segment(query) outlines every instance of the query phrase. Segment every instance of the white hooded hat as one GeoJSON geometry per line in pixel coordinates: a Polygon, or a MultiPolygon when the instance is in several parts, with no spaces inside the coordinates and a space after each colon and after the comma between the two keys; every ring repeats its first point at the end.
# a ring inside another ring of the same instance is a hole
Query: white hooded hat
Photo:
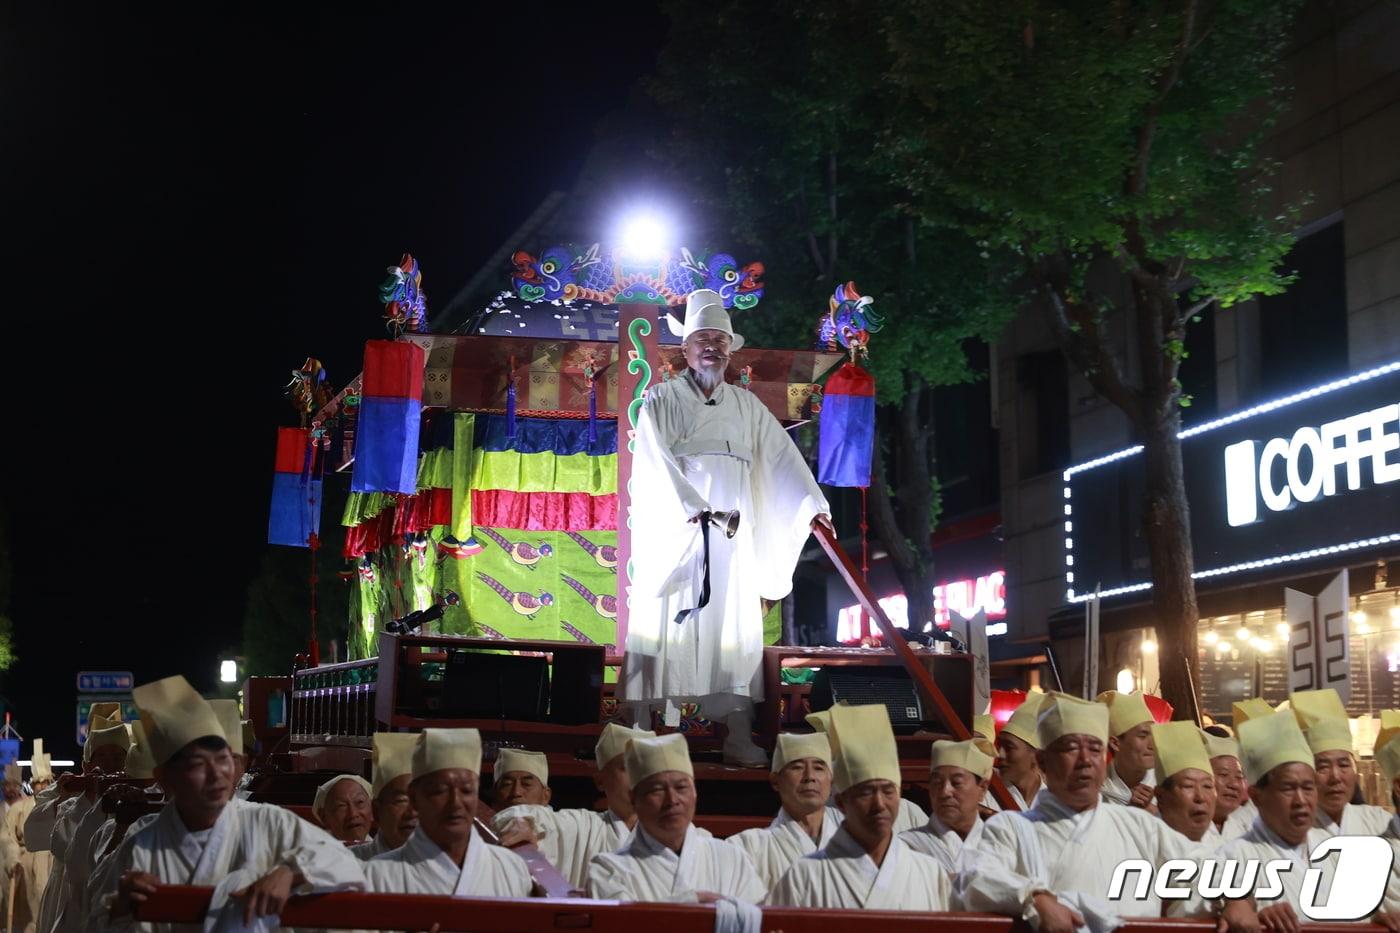
{"type": "Polygon", "coordinates": [[[736,352],[744,346],[745,338],[734,332],[729,311],[725,308],[721,296],[711,289],[700,289],[690,293],[687,298],[685,320],[682,324],[670,313],[666,313],[666,321],[672,334],[687,340],[695,331],[710,329],[722,331],[731,337],[730,352],[736,352]]]}

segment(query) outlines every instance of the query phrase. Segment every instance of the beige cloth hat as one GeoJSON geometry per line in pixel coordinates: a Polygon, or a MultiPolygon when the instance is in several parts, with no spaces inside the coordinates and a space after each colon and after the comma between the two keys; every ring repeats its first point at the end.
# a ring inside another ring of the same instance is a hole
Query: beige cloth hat
{"type": "Polygon", "coordinates": [[[993,741],[996,737],[995,720],[992,714],[988,713],[974,715],[971,732],[993,741]]]}
{"type": "Polygon", "coordinates": [[[770,771],[776,774],[792,762],[808,758],[818,758],[825,762],[830,769],[833,763],[831,745],[827,736],[822,731],[809,734],[778,734],[770,771]]]}
{"type": "Polygon", "coordinates": [[[1111,690],[1100,693],[1095,700],[1108,706],[1109,710],[1109,735],[1119,737],[1140,725],[1154,723],[1154,718],[1140,692],[1126,693],[1111,690]]]}
{"type": "Polygon", "coordinates": [[[1256,697],[1232,704],[1232,710],[1233,724],[1237,734],[1242,723],[1252,718],[1268,716],[1275,712],[1274,708],[1261,698],[1256,697]]]}
{"type": "Polygon", "coordinates": [[[418,737],[417,733],[377,733],[373,736],[372,763],[373,780],[371,797],[376,800],[387,785],[396,779],[406,774],[412,775],[412,760],[418,737]]]}
{"type": "Polygon", "coordinates": [[[614,723],[609,723],[604,726],[595,748],[595,761],[598,769],[602,770],[610,762],[618,756],[624,754],[627,743],[636,738],[656,738],[656,732],[628,727],[614,723]]]}
{"type": "Polygon", "coordinates": [[[1210,776],[1213,772],[1206,744],[1202,737],[1204,733],[1192,721],[1175,721],[1151,726],[1156,758],[1156,775],[1159,782],[1184,770],[1196,769],[1210,776]]]}
{"type": "Polygon", "coordinates": [[[31,757],[31,781],[50,781],[54,778],[51,766],[51,756],[44,751],[44,745],[42,737],[33,741],[31,757]]]}
{"type": "Polygon", "coordinates": [[[1248,782],[1255,786],[1274,768],[1291,763],[1302,763],[1312,767],[1314,763],[1314,756],[1298,726],[1296,718],[1291,711],[1279,711],[1269,715],[1250,718],[1238,727],[1242,763],[1248,782]]]}
{"type": "Polygon", "coordinates": [[[504,748],[499,751],[493,770],[494,777],[497,782],[508,772],[526,772],[536,777],[541,784],[548,785],[549,768],[547,758],[544,753],[508,748],[504,748]]]}
{"type": "Polygon", "coordinates": [[[443,728],[424,728],[418,737],[413,751],[411,773],[414,779],[442,770],[464,769],[479,775],[481,771],[482,751],[482,742],[479,730],[472,728],[451,729],[443,728]]]}
{"type": "Polygon", "coordinates": [[[694,773],[685,736],[677,732],[663,736],[651,738],[636,738],[629,742],[624,752],[629,785],[634,789],[644,780],[659,773],[676,771],[693,777],[694,773]]]}
{"type": "Polygon", "coordinates": [[[1314,755],[1332,751],[1345,751],[1354,754],[1354,749],[1349,718],[1340,697],[1334,689],[1300,691],[1292,694],[1290,706],[1314,755]]]}
{"type": "MultiPolygon", "coordinates": [[[[815,731],[822,733],[828,733],[832,730],[830,726],[831,720],[831,709],[820,711],[807,714],[805,718],[809,725],[811,725],[815,731]]],[[[836,706],[847,705],[839,702],[836,706]]]]}
{"type": "Polygon", "coordinates": [[[886,708],[882,705],[838,705],[831,708],[828,734],[833,754],[833,785],[838,794],[862,783],[873,780],[889,780],[897,786],[901,786],[901,772],[896,743],[886,708]]]}
{"type": "Polygon", "coordinates": [[[971,772],[984,780],[991,776],[995,759],[984,752],[977,740],[954,741],[940,740],[932,743],[930,771],[943,766],[952,766],[959,767],[971,772]]]}
{"type": "Polygon", "coordinates": [[[91,704],[88,715],[90,731],[96,728],[108,728],[124,720],[120,702],[98,702],[91,704]],[[96,725],[98,719],[108,720],[105,725],[96,725]]]}
{"type": "Polygon", "coordinates": [[[329,793],[335,786],[343,781],[352,781],[358,785],[364,790],[370,801],[374,800],[373,786],[358,775],[343,774],[335,776],[318,787],[312,806],[312,810],[316,817],[324,823],[323,809],[327,801],[329,793]]]}
{"type": "Polygon", "coordinates": [[[1226,756],[1240,759],[1240,749],[1238,740],[1216,736],[1201,729],[1201,737],[1206,747],[1207,753],[1210,758],[1226,756]]]}
{"type": "Polygon", "coordinates": [[[148,779],[154,776],[153,772],[156,765],[150,746],[145,734],[144,726],[138,721],[129,724],[131,730],[132,744],[125,763],[125,772],[129,777],[141,779],[148,779]]]}
{"type": "Polygon", "coordinates": [[[1040,749],[1037,727],[1039,713],[1048,697],[1046,693],[1032,692],[1013,712],[1006,723],[1002,727],[1001,732],[1009,734],[1018,738],[1035,748],[1040,749]]]}
{"type": "Polygon", "coordinates": [[[89,732],[83,747],[83,759],[85,763],[91,761],[97,749],[107,746],[119,746],[129,753],[132,744],[130,724],[116,721],[113,725],[89,732]]]}
{"type": "Polygon", "coordinates": [[[682,337],[683,341],[699,330],[711,329],[723,331],[731,337],[730,352],[736,352],[744,346],[744,337],[734,332],[730,313],[724,306],[722,297],[712,289],[697,289],[687,296],[685,320],[682,324],[670,312],[665,315],[668,326],[673,335],[682,337]]]}
{"type": "Polygon", "coordinates": [[[211,736],[225,738],[222,724],[210,703],[196,692],[183,676],[178,675],[135,687],[133,698],[140,712],[154,760],[158,766],[163,765],[190,743],[211,736]]]}
{"type": "Polygon", "coordinates": [[[1400,774],[1400,710],[1380,710],[1380,727],[1374,743],[1374,758],[1387,780],[1393,782],[1397,774],[1400,774]]]}
{"type": "Polygon", "coordinates": [[[243,735],[241,715],[238,702],[231,699],[212,699],[208,701],[214,710],[223,730],[223,734],[234,755],[243,755],[243,735]]]}
{"type": "Polygon", "coordinates": [[[1065,735],[1089,735],[1106,743],[1109,736],[1109,708],[1103,703],[1083,700],[1065,693],[1053,692],[1041,707],[1037,722],[1037,748],[1046,749],[1054,742],[1065,735]]]}

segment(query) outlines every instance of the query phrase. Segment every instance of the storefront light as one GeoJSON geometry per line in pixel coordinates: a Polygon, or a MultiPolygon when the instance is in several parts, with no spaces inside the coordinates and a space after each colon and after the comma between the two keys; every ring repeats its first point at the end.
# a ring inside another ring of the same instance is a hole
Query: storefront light
{"type": "Polygon", "coordinates": [[[1266,639],[1262,638],[1257,638],[1252,640],[1251,644],[1256,652],[1264,654],[1270,653],[1274,647],[1273,643],[1266,639]]]}
{"type": "Polygon", "coordinates": [[[1216,645],[1219,641],[1219,634],[1213,629],[1207,631],[1203,637],[1203,641],[1208,645],[1216,645]]]}
{"type": "Polygon", "coordinates": [[[1290,626],[1285,622],[1281,622],[1276,625],[1276,633],[1282,638],[1286,640],[1290,634],[1290,626]]]}
{"type": "Polygon", "coordinates": [[[1400,605],[1396,605],[1391,607],[1389,611],[1391,622],[1393,627],[1400,627],[1400,605]]]}
{"type": "Polygon", "coordinates": [[[1116,688],[1118,693],[1126,694],[1133,692],[1135,684],[1135,679],[1131,669],[1124,667],[1118,673],[1116,679],[1116,688]]]}
{"type": "Polygon", "coordinates": [[[1251,637],[1251,633],[1247,627],[1242,626],[1237,630],[1235,638],[1242,643],[1246,643],[1250,641],[1251,637]]]}
{"type": "Polygon", "coordinates": [[[1145,638],[1141,644],[1141,650],[1143,654],[1155,654],[1157,650],[1157,643],[1152,638],[1145,638]]]}

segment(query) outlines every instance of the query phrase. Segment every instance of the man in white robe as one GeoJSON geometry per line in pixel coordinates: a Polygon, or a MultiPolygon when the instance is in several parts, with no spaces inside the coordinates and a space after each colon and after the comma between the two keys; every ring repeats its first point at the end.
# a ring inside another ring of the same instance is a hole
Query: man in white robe
{"type": "Polygon", "coordinates": [[[1381,835],[1390,823],[1392,814],[1379,806],[1352,803],[1359,780],[1349,718],[1339,695],[1331,688],[1322,690],[1300,691],[1290,695],[1290,706],[1314,755],[1314,766],[1318,789],[1317,826],[1329,835],[1381,835]]]}
{"type": "Polygon", "coordinates": [[[779,813],[769,826],[749,829],[730,837],[727,841],[743,850],[753,864],[766,890],[770,889],[796,860],[826,846],[835,834],[843,818],[840,810],[829,805],[832,783],[832,756],[829,740],[823,732],[808,734],[782,734],[778,735],[769,781],[781,801],[779,813]]]}
{"type": "MultiPolygon", "coordinates": [[[[24,796],[12,805],[0,823],[0,883],[8,887],[7,880],[12,877],[16,880],[14,918],[15,930],[32,931],[36,928],[42,895],[50,872],[52,857],[51,852],[29,852],[24,843],[24,825],[36,806],[34,796],[24,796]]],[[[35,739],[31,756],[31,787],[36,793],[42,793],[53,781],[49,755],[44,752],[42,739],[35,739]]]]}
{"type": "Polygon", "coordinates": [[[939,911],[949,909],[951,890],[948,874],[936,859],[910,848],[894,831],[895,812],[899,804],[901,774],[897,749],[886,709],[881,705],[839,706],[832,708],[828,732],[834,759],[833,782],[844,821],[824,848],[798,859],[772,888],[767,903],[780,906],[885,910],[939,911]]]}
{"type": "Polygon", "coordinates": [[[373,786],[357,774],[337,774],[319,786],[313,800],[312,813],[324,829],[347,846],[356,846],[365,843],[373,826],[373,786]]]}
{"type": "Polygon", "coordinates": [[[1154,793],[1160,817],[1164,823],[1194,843],[1202,843],[1204,856],[1206,849],[1212,850],[1223,842],[1214,824],[1216,793],[1213,770],[1201,732],[1194,722],[1176,721],[1152,726],[1154,750],[1158,764],[1156,771],[1160,781],[1154,793]]]}
{"type": "MultiPolygon", "coordinates": [[[[927,824],[928,815],[919,804],[901,796],[896,803],[893,832],[897,835],[903,832],[919,828],[927,824]]],[[[816,731],[827,732],[829,728],[831,709],[808,714],[805,719],[816,731]]]]}
{"type": "Polygon", "coordinates": [[[135,921],[134,913],[159,884],[214,886],[210,920],[226,908],[241,915],[246,924],[256,918],[277,916],[290,895],[362,888],[364,880],[357,861],[334,838],[280,806],[247,802],[234,797],[236,766],[216,713],[181,676],[137,686],[133,693],[157,767],[154,775],[170,799],[155,820],[127,837],[115,851],[107,889],[95,893],[84,930],[153,930],[165,927],[135,921]]]}
{"type": "MultiPolygon", "coordinates": [[[[1254,813],[1253,803],[1248,799],[1248,786],[1241,763],[1238,742],[1231,736],[1216,733],[1225,727],[1214,726],[1203,730],[1201,734],[1211,765],[1216,791],[1216,802],[1212,822],[1214,833],[1207,835],[1221,844],[1248,831],[1248,824],[1242,824],[1243,817],[1232,825],[1231,819],[1246,803],[1254,813]]],[[[1252,815],[1248,821],[1252,825],[1252,815]]]]}
{"type": "Polygon", "coordinates": [[[1103,800],[1108,803],[1136,806],[1152,810],[1155,759],[1151,729],[1154,719],[1141,693],[1120,693],[1116,691],[1105,691],[1096,698],[1110,708],[1110,733],[1109,746],[1112,758],[1102,791],[1103,800]]]}
{"type": "Polygon", "coordinates": [[[408,790],[412,777],[412,757],[417,739],[417,733],[375,733],[372,746],[372,810],[377,832],[373,839],[351,848],[352,855],[363,861],[396,849],[403,845],[419,824],[408,790]]]}
{"type": "Polygon", "coordinates": [[[476,729],[426,729],[419,735],[413,754],[409,792],[420,823],[403,846],[364,863],[369,890],[381,893],[430,894],[464,897],[528,897],[534,886],[525,860],[507,849],[487,843],[475,829],[482,750],[480,734],[476,729]]]}
{"type": "Polygon", "coordinates": [[[639,707],[638,721],[645,721],[645,709],[661,706],[668,726],[678,725],[680,702],[697,701],[710,719],[726,723],[725,760],[751,768],[768,765],[766,754],[752,742],[752,705],[762,698],[762,600],[777,601],[790,593],[793,570],[815,519],[830,527],[829,506],[793,440],[755,395],[723,382],[731,354],[743,346],[717,293],[703,288],[689,295],[682,337],[688,371],[684,376],[650,387],[638,420],[631,480],[632,547],[629,626],[619,689],[621,698],[639,707]],[[734,538],[707,524],[701,516],[735,510],[741,515],[734,538]]]}
{"type": "Polygon", "coordinates": [[[1126,859],[1142,859],[1155,866],[1171,858],[1191,858],[1194,847],[1146,810],[1136,807],[1103,804],[1100,796],[1107,766],[1106,756],[1109,734],[1109,712],[1105,704],[1085,701],[1063,694],[1051,694],[1042,706],[1038,721],[1039,763],[1046,782],[1029,811],[999,813],[988,820],[976,848],[965,848],[956,892],[962,908],[1025,919],[1043,933],[1059,933],[1086,928],[1096,933],[1113,928],[1124,917],[1161,917],[1163,903],[1151,889],[1139,899],[1131,889],[1114,902],[1108,899],[1116,867],[1126,859]]]}
{"type": "MultiPolygon", "coordinates": [[[[1029,809],[1044,783],[1036,756],[1038,751],[1037,720],[1040,707],[1048,695],[1032,691],[1012,713],[995,738],[997,757],[995,766],[1007,790],[1020,811],[1029,809]]],[[[989,791],[984,795],[982,806],[994,811],[1003,809],[998,801],[989,791]]]]}
{"type": "Polygon", "coordinates": [[[655,738],[656,733],[609,723],[604,728],[595,747],[595,785],[605,798],[608,808],[602,812],[589,809],[552,810],[547,804],[518,803],[497,811],[491,823],[502,846],[512,847],[523,844],[534,844],[550,863],[579,891],[587,891],[589,865],[595,855],[616,850],[628,838],[636,821],[625,764],[624,746],[633,738],[655,738]]]}
{"type": "Polygon", "coordinates": [[[975,847],[985,827],[978,810],[994,768],[994,759],[980,747],[980,739],[957,742],[943,740],[932,744],[929,789],[932,812],[925,827],[900,834],[900,838],[912,848],[936,858],[950,877],[958,871],[959,858],[964,847],[975,847]]]}
{"type": "Polygon", "coordinates": [[[653,902],[711,902],[724,897],[751,904],[761,901],[766,893],[751,863],[741,849],[699,832],[693,823],[696,806],[696,792],[686,739],[682,734],[675,733],[661,737],[632,739],[624,754],[638,823],[631,835],[617,851],[594,856],[588,874],[588,891],[593,898],[653,902]]]}
{"type": "Polygon", "coordinates": [[[1276,898],[1262,898],[1259,886],[1265,884],[1265,873],[1260,870],[1253,894],[1214,904],[1206,904],[1197,891],[1180,909],[1186,916],[1216,912],[1231,930],[1265,929],[1287,931],[1308,921],[1301,908],[1303,881],[1308,868],[1322,869],[1322,880],[1318,888],[1324,898],[1330,889],[1337,856],[1310,864],[1310,852],[1329,837],[1315,826],[1317,790],[1312,754],[1291,711],[1282,711],[1250,718],[1237,727],[1244,768],[1259,815],[1248,833],[1221,846],[1214,855],[1215,860],[1235,860],[1242,865],[1256,859],[1261,863],[1276,859],[1290,860],[1292,867],[1278,875],[1284,891],[1276,898]]]}

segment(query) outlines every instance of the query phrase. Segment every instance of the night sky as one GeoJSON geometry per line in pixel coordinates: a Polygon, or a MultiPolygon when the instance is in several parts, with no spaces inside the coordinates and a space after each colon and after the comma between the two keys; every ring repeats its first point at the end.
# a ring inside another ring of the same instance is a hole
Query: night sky
{"type": "Polygon", "coordinates": [[[0,190],[7,288],[1,341],[6,419],[0,466],[14,580],[10,607],[20,662],[0,677],[0,687],[26,739],[42,734],[57,753],[72,752],[77,670],[133,670],[138,681],[180,672],[202,689],[213,687],[219,655],[239,643],[244,594],[264,552],[275,426],[296,421],[281,391],[307,354],[320,357],[338,387],[358,372],[363,340],[384,336],[376,290],[387,266],[408,250],[422,263],[430,316],[454,295],[551,190],[569,190],[605,119],[614,118],[652,67],[667,24],[658,12],[605,5],[484,7],[420,4],[391,16],[314,11],[286,3],[259,15],[156,14],[138,7],[53,10],[36,4],[0,11],[0,122],[5,134],[0,190]]]}

